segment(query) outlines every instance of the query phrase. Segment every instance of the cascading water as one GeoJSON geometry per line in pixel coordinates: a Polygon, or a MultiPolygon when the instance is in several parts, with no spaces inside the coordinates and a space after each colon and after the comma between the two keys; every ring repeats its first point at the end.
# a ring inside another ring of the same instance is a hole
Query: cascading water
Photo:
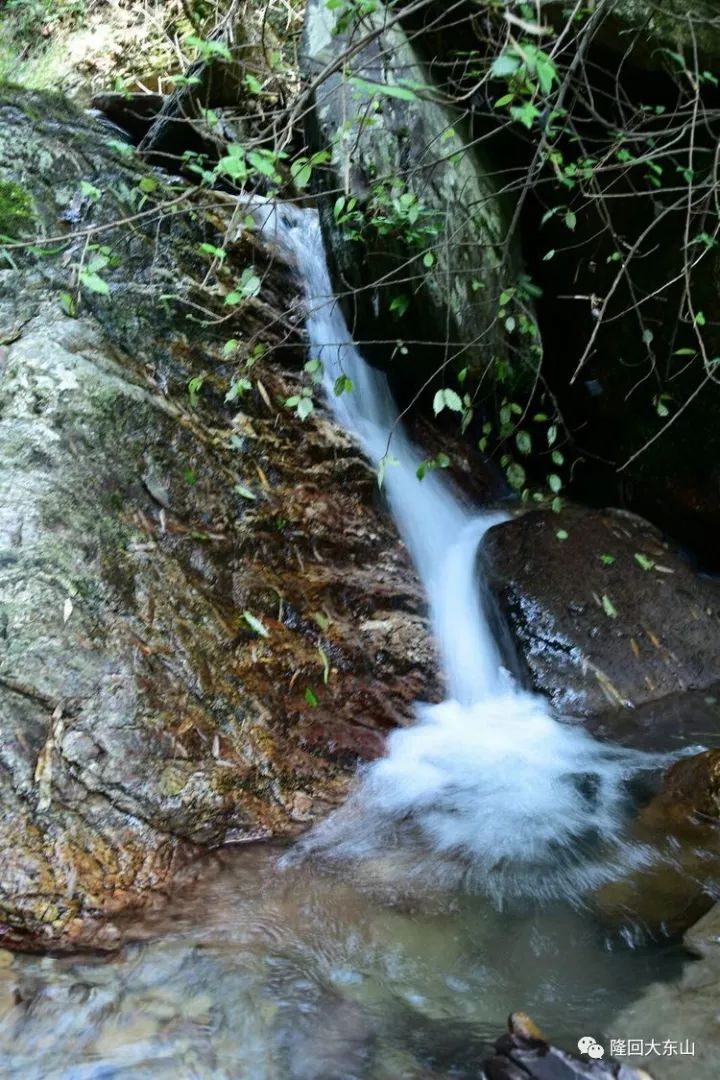
{"type": "Polygon", "coordinates": [[[628,804],[627,782],[639,771],[658,768],[659,758],[598,743],[582,730],[553,717],[545,700],[518,687],[505,669],[483,610],[476,568],[478,546],[485,532],[508,516],[497,512],[479,513],[466,505],[439,472],[429,472],[420,482],[416,473],[422,458],[403,432],[385,374],[369,366],[356,349],[332,290],[316,211],[262,202],[254,207],[259,226],[295,263],[305,286],[310,354],[321,361],[327,400],[338,422],[359,441],[373,464],[385,459],[384,485],[394,517],[426,590],[448,686],[449,698],[438,706],[417,706],[418,723],[389,737],[387,756],[367,769],[347,804],[309,834],[299,849],[337,859],[376,859],[392,852],[394,865],[402,864],[404,873],[447,882],[460,878],[499,897],[516,894],[575,895],[613,874],[608,856],[639,862],[649,854],[622,843],[622,832],[628,804]],[[340,374],[351,379],[353,390],[336,397],[332,389],[340,374]]]}

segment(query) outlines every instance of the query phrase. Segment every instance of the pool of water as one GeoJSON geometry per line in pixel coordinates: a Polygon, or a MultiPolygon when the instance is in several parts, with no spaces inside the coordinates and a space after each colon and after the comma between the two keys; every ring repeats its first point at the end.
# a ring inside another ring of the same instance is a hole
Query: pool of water
{"type": "Polygon", "coordinates": [[[37,957],[0,954],[0,1075],[19,1080],[97,1080],[110,1077],[241,1080],[412,1080],[434,1077],[474,1078],[492,1040],[504,1029],[508,1012],[522,1007],[560,1044],[572,1049],[582,1033],[602,1037],[615,1015],[651,981],[675,977],[686,954],[670,942],[633,948],[598,925],[588,912],[557,902],[536,911],[529,902],[500,911],[483,897],[397,886],[392,865],[374,868],[371,882],[347,867],[331,874],[311,864],[284,866],[278,846],[258,845],[230,850],[209,861],[199,879],[133,928],[133,938],[113,956],[37,957]]]}

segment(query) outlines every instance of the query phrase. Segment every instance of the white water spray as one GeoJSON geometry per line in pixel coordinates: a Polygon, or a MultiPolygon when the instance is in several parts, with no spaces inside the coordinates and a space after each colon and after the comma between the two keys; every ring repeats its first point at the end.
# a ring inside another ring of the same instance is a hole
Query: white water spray
{"type": "MultiPolygon", "coordinates": [[[[316,211],[256,202],[256,216],[265,234],[293,259],[305,288],[311,356],[321,360],[327,400],[339,424],[356,437],[375,466],[385,458],[384,485],[395,520],[426,590],[450,695],[440,706],[418,705],[418,723],[389,737],[387,756],[365,770],[358,787],[345,806],[311,832],[300,847],[333,858],[374,859],[391,851],[407,872],[442,880],[457,875],[497,895],[575,893],[607,877],[607,849],[618,853],[627,805],[627,781],[640,770],[658,768],[659,758],[598,743],[581,729],[554,719],[545,700],[516,686],[502,664],[499,651],[484,613],[476,567],[478,546],[485,532],[508,516],[497,512],[478,513],[465,505],[440,473],[434,470],[418,481],[417,471],[422,459],[402,429],[385,374],[369,366],[356,349],[332,290],[316,211]],[[332,392],[336,378],[345,374],[354,388],[338,397],[332,392]]],[[[633,862],[645,856],[634,849],[633,862]]]]}

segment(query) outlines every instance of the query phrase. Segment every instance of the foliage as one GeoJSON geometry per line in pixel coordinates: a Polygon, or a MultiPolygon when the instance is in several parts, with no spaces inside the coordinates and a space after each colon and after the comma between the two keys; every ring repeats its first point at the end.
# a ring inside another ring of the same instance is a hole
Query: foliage
{"type": "Polygon", "coordinates": [[[0,180],[0,237],[15,239],[21,237],[31,227],[33,220],[33,203],[32,198],[27,190],[17,183],[6,180],[0,180]]]}

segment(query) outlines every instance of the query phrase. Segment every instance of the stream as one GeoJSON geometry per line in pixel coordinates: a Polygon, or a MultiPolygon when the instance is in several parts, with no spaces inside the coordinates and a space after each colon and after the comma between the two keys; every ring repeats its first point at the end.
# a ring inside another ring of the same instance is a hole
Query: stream
{"type": "Polygon", "coordinates": [[[601,927],[586,901],[592,889],[655,857],[624,834],[639,791],[651,787],[668,758],[602,743],[551,713],[547,703],[518,684],[493,636],[477,568],[477,551],[484,532],[506,516],[469,507],[438,469],[416,478],[423,458],[404,434],[384,375],[366,365],[353,343],[332,292],[315,211],[261,204],[254,211],[263,229],[295,262],[308,294],[310,355],[321,361],[327,401],[339,423],[356,438],[375,465],[384,463],[384,491],[427,595],[449,691],[442,705],[417,705],[417,723],[390,736],[387,756],[365,769],[347,803],[292,848],[255,844],[209,857],[202,879],[179,890],[168,906],[132,922],[128,943],[115,957],[22,957],[0,952],[0,1051],[3,1077],[75,1080],[106,1077],[241,1078],[251,1080],[380,1080],[478,1076],[481,1062],[512,1009],[523,1008],[561,1045],[574,1049],[581,1034],[612,1035],[612,1018],[650,982],[676,977],[686,954],[674,942],[632,943],[630,935],[601,927]],[[333,389],[340,374],[350,379],[354,388],[338,397],[333,389]]]}

